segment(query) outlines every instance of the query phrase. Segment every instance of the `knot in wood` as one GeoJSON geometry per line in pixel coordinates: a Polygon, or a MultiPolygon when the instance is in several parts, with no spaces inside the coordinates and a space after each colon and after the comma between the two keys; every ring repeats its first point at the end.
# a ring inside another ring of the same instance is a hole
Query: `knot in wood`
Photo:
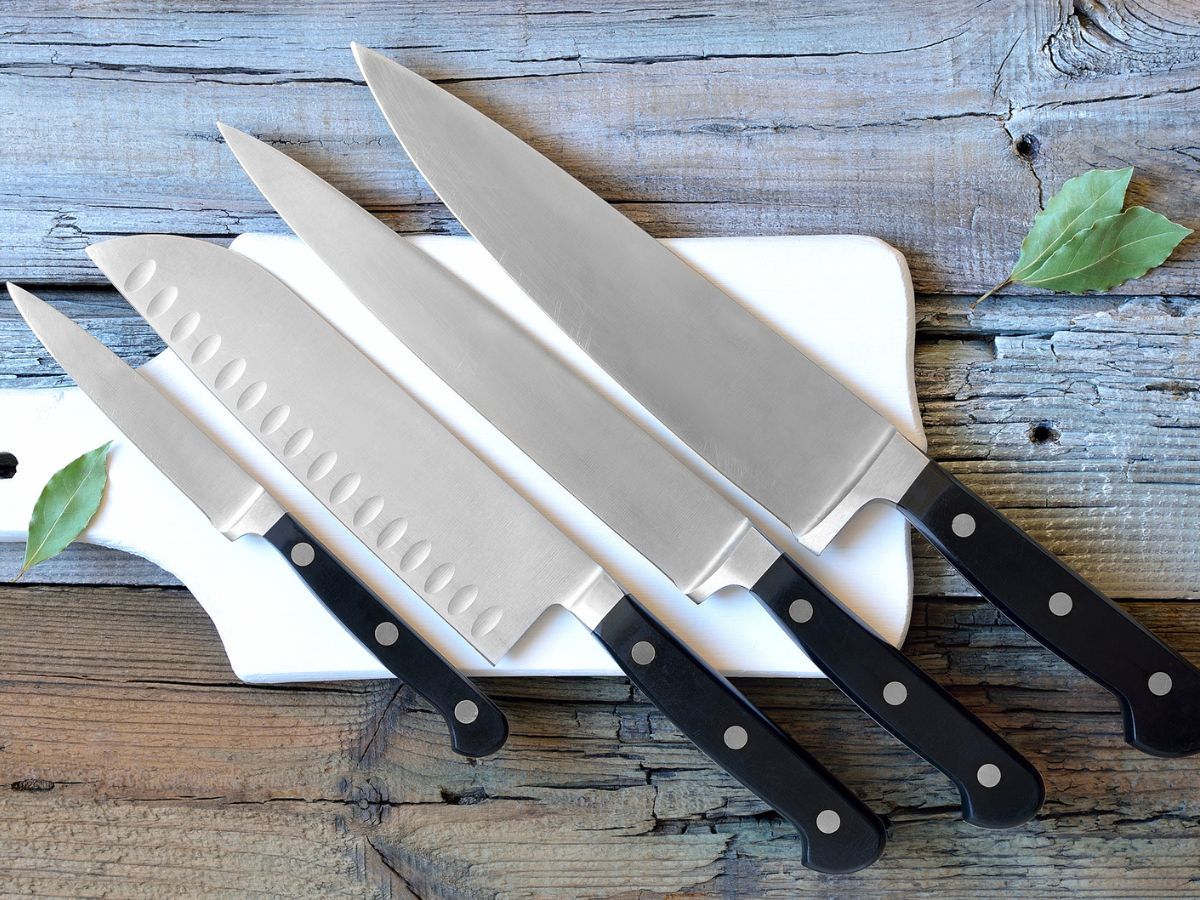
{"type": "Polygon", "coordinates": [[[1014,143],[1014,150],[1018,156],[1027,161],[1031,162],[1037,158],[1040,148],[1040,140],[1034,135],[1026,133],[1019,136],[1014,143]]]}

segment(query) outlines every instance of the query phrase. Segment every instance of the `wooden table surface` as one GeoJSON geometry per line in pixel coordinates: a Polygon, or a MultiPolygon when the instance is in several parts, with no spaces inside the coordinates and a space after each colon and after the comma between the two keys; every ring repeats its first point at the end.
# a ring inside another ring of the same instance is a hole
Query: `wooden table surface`
{"type": "MultiPolygon", "coordinates": [[[[386,131],[346,47],[355,38],[440,81],[564,165],[657,236],[864,233],[887,239],[907,255],[917,289],[916,379],[932,454],[1197,663],[1200,656],[1200,241],[1189,239],[1168,266],[1107,296],[1051,297],[1012,289],[973,308],[974,297],[1006,276],[1031,217],[1063,180],[1090,167],[1137,166],[1130,198],[1200,228],[1200,6],[1193,0],[950,0],[800,4],[757,2],[263,2],[6,0],[0,11],[0,107],[7,145],[0,162],[0,272],[51,297],[134,362],[159,348],[87,261],[83,247],[103,236],[156,230],[212,238],[283,229],[216,138],[216,116],[279,143],[404,232],[458,230],[386,131]]],[[[492,680],[484,683],[510,714],[513,736],[504,751],[481,762],[453,758],[432,710],[394,681],[249,688],[233,679],[210,622],[173,578],[135,559],[81,546],[0,593],[0,894],[65,896],[552,897],[876,895],[921,892],[1014,897],[1200,894],[1200,759],[1151,759],[1125,746],[1114,701],[1007,623],[924,545],[916,543],[916,602],[906,652],[1026,753],[1044,773],[1049,797],[1035,823],[994,834],[962,824],[950,786],[821,681],[747,681],[741,686],[888,820],[892,841],[877,866],[851,877],[825,877],[801,869],[794,832],[693,748],[621,679],[492,680]]],[[[65,381],[7,304],[0,303],[0,384],[41,387],[65,381]]],[[[17,570],[20,546],[0,552],[3,577],[17,570]]]]}

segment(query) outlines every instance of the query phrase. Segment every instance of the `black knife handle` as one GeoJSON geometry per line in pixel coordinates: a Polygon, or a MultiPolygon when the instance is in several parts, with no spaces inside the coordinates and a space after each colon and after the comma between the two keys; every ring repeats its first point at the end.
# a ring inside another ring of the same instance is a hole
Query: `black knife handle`
{"type": "Polygon", "coordinates": [[[1025,823],[1034,816],[1044,800],[1044,787],[1039,772],[1004,740],[957,701],[897,649],[873,633],[786,556],[781,556],[751,589],[823,672],[851,699],[894,736],[947,775],[960,791],[964,820],[986,828],[1007,828],[1025,823]]]}
{"type": "Polygon", "coordinates": [[[943,469],[931,460],[898,503],[908,518],[982,594],[1032,637],[1115,695],[1122,709],[1126,741],[1148,754],[1171,757],[1200,751],[1200,671],[943,469]]]}
{"type": "Polygon", "coordinates": [[[637,687],[704,752],[796,827],[803,841],[802,862],[807,867],[826,873],[848,873],[864,868],[879,858],[887,837],[882,821],[841,783],[752,704],[731,683],[700,660],[640,603],[626,594],[593,630],[637,687]]]}
{"type": "Polygon", "coordinates": [[[502,711],[419,635],[413,631],[291,516],[286,514],[267,531],[265,537],[289,563],[332,614],[397,678],[405,682],[439,711],[447,723],[454,752],[475,758],[493,753],[505,743],[509,726],[502,711]]]}

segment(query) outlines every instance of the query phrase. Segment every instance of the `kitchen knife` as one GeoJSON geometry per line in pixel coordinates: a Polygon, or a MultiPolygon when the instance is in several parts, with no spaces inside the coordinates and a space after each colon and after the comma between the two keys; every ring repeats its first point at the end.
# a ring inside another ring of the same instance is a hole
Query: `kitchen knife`
{"type": "Polygon", "coordinates": [[[261,535],[279,552],[341,624],[394,674],[428,700],[445,717],[455,752],[479,757],[497,751],[507,738],[508,726],[505,715],[466,678],[391,612],[388,607],[354,576],[176,406],[155,387],[67,317],[22,288],[10,283],[8,293],[35,334],[101,411],[231,540],[247,535],[261,535]]]}
{"type": "Polygon", "coordinates": [[[644,406],[700,455],[788,525],[806,547],[820,553],[861,506],[876,499],[891,501],[992,602],[1030,635],[1114,694],[1121,706],[1127,741],[1147,753],[1171,757],[1200,751],[1200,671],[896,432],[891,424],[777,333],[552,162],[454,96],[373,51],[354,45],[355,55],[376,100],[408,154],[451,211],[518,283],[570,336],[585,336],[584,349],[644,406]]]}
{"type": "Polygon", "coordinates": [[[948,775],[959,788],[966,820],[985,827],[1008,827],[1029,820],[1039,808],[1044,792],[1038,771],[889,643],[882,641],[795,563],[780,556],[736,509],[483,296],[296,161],[238,130],[221,125],[222,134],[251,178],[284,219],[367,308],[436,373],[561,484],[698,602],[728,583],[750,588],[826,674],[884,727],[948,775]]]}
{"type": "Polygon", "coordinates": [[[90,257],[225,407],[358,538],[491,662],[499,659],[550,605],[565,606],[594,632],[635,684],[706,753],[795,825],[802,835],[804,865],[827,872],[853,871],[870,864],[881,853],[886,834],[879,819],[721,676],[701,662],[652,615],[395,382],[274,276],[238,253],[195,239],[152,235],[111,239],[88,248],[90,257]]]}

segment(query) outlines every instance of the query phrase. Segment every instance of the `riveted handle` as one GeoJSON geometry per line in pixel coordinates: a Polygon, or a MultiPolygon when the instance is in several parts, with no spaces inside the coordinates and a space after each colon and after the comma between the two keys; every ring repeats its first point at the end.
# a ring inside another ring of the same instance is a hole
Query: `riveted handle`
{"type": "Polygon", "coordinates": [[[881,820],[818,762],[773,723],[729,682],[699,659],[635,599],[626,595],[603,619],[594,631],[637,687],[704,752],[796,827],[804,841],[803,865],[821,872],[844,873],[860,870],[875,861],[883,850],[887,835],[881,820]]]}
{"type": "Polygon", "coordinates": [[[279,551],[333,615],[395,676],[409,685],[439,711],[448,725],[454,752],[475,758],[493,753],[503,745],[509,732],[506,718],[497,706],[367,588],[290,515],[286,515],[267,531],[265,538],[279,551]]]}
{"type": "Polygon", "coordinates": [[[877,636],[789,558],[781,556],[751,589],[812,660],[848,696],[883,727],[950,778],[959,790],[965,820],[980,827],[1007,828],[1027,822],[1036,814],[1044,798],[1044,787],[1037,769],[898,650],[877,636]]]}
{"type": "Polygon", "coordinates": [[[1074,667],[1113,693],[1122,708],[1127,742],[1148,754],[1171,757],[1200,751],[1200,671],[938,465],[931,460],[898,503],[909,519],[976,588],[1021,628],[1074,667]]]}

